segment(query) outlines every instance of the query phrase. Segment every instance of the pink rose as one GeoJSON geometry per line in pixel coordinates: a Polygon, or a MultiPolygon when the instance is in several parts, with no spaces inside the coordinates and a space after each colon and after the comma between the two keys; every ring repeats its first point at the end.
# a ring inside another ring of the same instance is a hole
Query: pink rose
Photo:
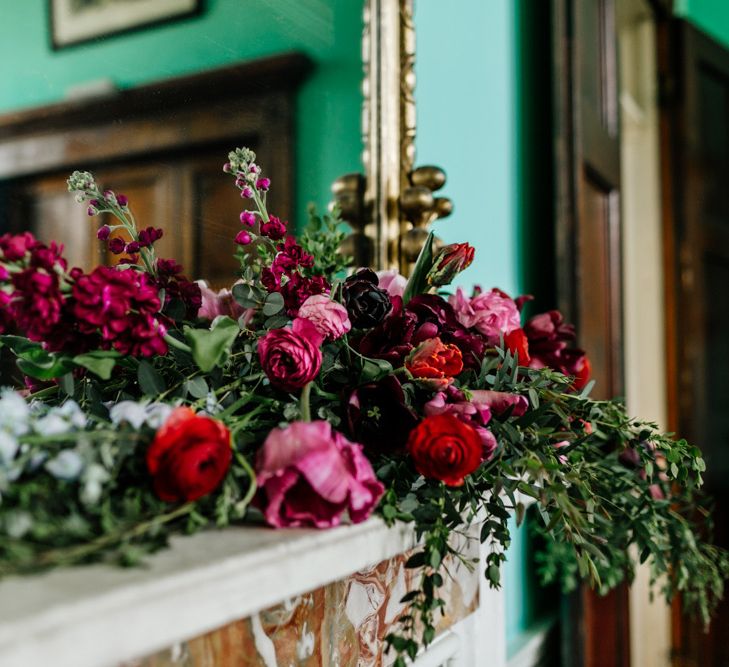
{"type": "Polygon", "coordinates": [[[298,317],[305,319],[313,324],[322,337],[333,340],[339,338],[351,330],[351,325],[346,308],[325,294],[316,294],[307,298],[299,308],[298,317]]]}
{"type": "MultiPolygon", "coordinates": [[[[447,393],[439,392],[428,402],[424,406],[424,412],[427,417],[442,414],[452,414],[475,429],[481,439],[483,447],[483,458],[486,460],[490,459],[497,447],[497,442],[495,436],[486,426],[491,418],[491,410],[489,405],[476,399],[470,400],[457,400],[449,402],[447,393]]],[[[461,392],[453,392],[451,399],[460,397],[461,392]]]]}
{"type": "Polygon", "coordinates": [[[209,288],[204,280],[198,280],[197,283],[201,291],[202,304],[198,312],[198,317],[203,319],[214,320],[217,316],[224,315],[228,316],[236,320],[245,314],[248,320],[254,313],[253,309],[245,309],[236,302],[230,290],[226,289],[222,289],[217,292],[209,288]]]}
{"type": "Polygon", "coordinates": [[[526,412],[529,406],[527,398],[518,394],[503,392],[483,390],[476,390],[471,392],[472,400],[481,404],[489,405],[492,413],[499,416],[511,409],[510,416],[517,417],[523,416],[526,412]]]}
{"type": "Polygon", "coordinates": [[[284,391],[291,392],[302,388],[316,377],[321,367],[322,357],[320,348],[322,337],[312,323],[305,319],[295,318],[292,328],[271,329],[258,343],[258,351],[261,364],[272,385],[284,391]]]}
{"type": "Polygon", "coordinates": [[[354,524],[363,521],[372,513],[384,491],[384,487],[376,478],[370,463],[363,453],[361,445],[352,443],[325,421],[296,422],[284,428],[273,429],[269,434],[257,458],[257,476],[266,522],[275,527],[289,527],[310,526],[326,528],[338,525],[345,510],[354,524]]]}
{"type": "Polygon", "coordinates": [[[505,335],[516,329],[520,328],[520,315],[516,303],[501,291],[496,289],[486,292],[482,292],[471,298],[466,297],[462,288],[458,288],[455,295],[449,296],[449,302],[456,314],[458,321],[466,328],[474,328],[488,339],[489,344],[494,345],[498,344],[501,334],[505,335]]]}
{"type": "Polygon", "coordinates": [[[402,297],[408,280],[393,268],[392,270],[377,271],[376,274],[379,280],[378,286],[386,291],[391,297],[395,296],[402,297]]]}

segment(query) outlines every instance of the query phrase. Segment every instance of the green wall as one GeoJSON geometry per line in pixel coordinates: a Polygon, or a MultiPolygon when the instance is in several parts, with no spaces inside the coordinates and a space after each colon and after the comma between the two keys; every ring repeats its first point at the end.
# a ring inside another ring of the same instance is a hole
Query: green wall
{"type": "Polygon", "coordinates": [[[705,32],[729,48],[729,0],[676,0],[675,7],[676,14],[688,20],[705,32]]]}
{"type": "Polygon", "coordinates": [[[207,0],[201,16],[56,51],[50,48],[47,0],[0,0],[0,60],[3,64],[0,79],[0,113],[62,100],[69,86],[108,77],[122,88],[283,52],[299,49],[312,57],[318,66],[304,85],[298,98],[297,201],[300,216],[304,215],[307,202],[313,200],[320,205],[328,203],[330,183],[341,174],[360,168],[360,108],[362,0],[207,0]]]}
{"type": "Polygon", "coordinates": [[[468,241],[477,248],[475,261],[459,280],[466,287],[478,282],[485,288],[496,286],[513,293],[521,287],[518,264],[516,218],[516,141],[513,0],[459,0],[457,12],[445,3],[417,0],[415,20],[417,41],[416,76],[417,128],[416,165],[434,164],[445,169],[449,179],[442,192],[454,201],[454,215],[435,224],[435,231],[446,242],[468,241]]]}

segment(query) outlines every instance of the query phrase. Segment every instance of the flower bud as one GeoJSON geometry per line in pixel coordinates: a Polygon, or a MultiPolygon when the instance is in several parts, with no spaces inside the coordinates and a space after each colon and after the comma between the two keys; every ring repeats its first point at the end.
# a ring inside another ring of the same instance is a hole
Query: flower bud
{"type": "Polygon", "coordinates": [[[97,234],[97,238],[102,241],[106,241],[109,237],[111,230],[108,225],[104,225],[98,229],[97,234]]]}
{"type": "Polygon", "coordinates": [[[426,277],[427,285],[439,287],[450,284],[457,274],[463,271],[472,263],[474,256],[474,248],[467,243],[458,243],[445,246],[436,254],[431,268],[426,277]]]}
{"type": "Polygon", "coordinates": [[[251,234],[244,230],[238,233],[235,238],[235,243],[242,246],[245,246],[251,243],[252,239],[251,234]]]}
{"type": "Polygon", "coordinates": [[[244,224],[248,226],[253,226],[256,221],[256,217],[254,213],[250,211],[244,211],[240,213],[240,220],[241,224],[244,224]]]}

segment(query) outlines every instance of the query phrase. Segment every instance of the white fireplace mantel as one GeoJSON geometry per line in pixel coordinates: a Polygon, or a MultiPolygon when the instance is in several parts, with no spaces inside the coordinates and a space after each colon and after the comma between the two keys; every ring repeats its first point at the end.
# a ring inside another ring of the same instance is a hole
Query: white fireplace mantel
{"type": "MultiPolygon", "coordinates": [[[[329,530],[276,530],[252,527],[234,527],[172,539],[171,547],[148,558],[142,567],[124,569],[101,565],[66,568],[27,577],[12,577],[0,582],[0,664],[4,667],[118,667],[120,663],[140,657],[210,631],[395,556],[415,546],[414,532],[405,524],[388,528],[380,519],[373,518],[361,524],[329,530]]],[[[483,581],[478,611],[453,627],[418,663],[424,666],[445,664],[465,666],[506,664],[502,592],[491,590],[483,581]]]]}

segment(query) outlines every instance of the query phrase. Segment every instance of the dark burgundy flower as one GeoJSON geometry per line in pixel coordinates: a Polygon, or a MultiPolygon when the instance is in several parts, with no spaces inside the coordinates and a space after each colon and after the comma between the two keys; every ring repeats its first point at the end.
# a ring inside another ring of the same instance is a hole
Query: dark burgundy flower
{"type": "Polygon", "coordinates": [[[285,239],[284,243],[278,244],[277,248],[279,252],[274,259],[274,263],[278,269],[285,272],[294,270],[296,267],[311,268],[315,262],[313,256],[305,252],[296,241],[294,237],[290,236],[285,239]]]}
{"type": "Polygon", "coordinates": [[[263,223],[260,228],[261,234],[273,240],[281,240],[286,234],[286,226],[278,217],[270,215],[268,222],[263,223]]]}
{"type": "Polygon", "coordinates": [[[296,316],[301,305],[311,296],[319,294],[328,293],[330,289],[330,285],[323,276],[314,276],[310,278],[304,277],[297,273],[293,273],[284,285],[280,287],[280,291],[283,297],[287,313],[292,317],[296,316]]]}
{"type": "MultiPolygon", "coordinates": [[[[391,297],[392,309],[390,313],[380,325],[367,331],[362,337],[352,339],[351,344],[361,354],[367,357],[387,360],[396,368],[402,366],[405,358],[414,347],[413,340],[417,323],[417,316],[404,308],[402,298],[398,296],[391,297]]],[[[437,336],[437,328],[433,334],[437,336]]]]}
{"type": "Polygon", "coordinates": [[[548,367],[576,378],[574,385],[578,390],[586,385],[590,375],[590,364],[584,351],[580,349],[571,347],[575,339],[575,330],[573,325],[565,323],[562,315],[557,309],[534,316],[524,325],[524,332],[528,338],[529,352],[531,359],[529,365],[534,368],[548,367]]]}
{"type": "Polygon", "coordinates": [[[158,228],[150,227],[140,231],[138,235],[138,239],[139,247],[148,247],[152,245],[163,236],[163,230],[158,228]]]}
{"type": "Polygon", "coordinates": [[[352,323],[354,327],[363,329],[375,327],[382,322],[392,309],[392,303],[389,295],[385,290],[378,288],[379,280],[376,274],[369,269],[361,269],[345,280],[343,287],[344,304],[347,309],[352,323]]]}
{"type": "Polygon", "coordinates": [[[114,237],[109,240],[107,246],[110,252],[114,254],[121,254],[125,251],[126,247],[126,243],[123,238],[119,237],[114,237]]]}
{"type": "Polygon", "coordinates": [[[381,381],[360,386],[349,397],[346,409],[347,424],[351,435],[364,444],[368,452],[375,454],[391,454],[403,451],[410,431],[417,425],[418,420],[415,414],[405,403],[405,396],[400,382],[393,376],[388,376],[381,381]]]}
{"type": "Polygon", "coordinates": [[[109,237],[111,232],[111,228],[107,225],[103,225],[98,229],[97,234],[97,238],[102,241],[106,241],[109,237]]]}
{"type": "Polygon", "coordinates": [[[11,297],[10,294],[4,291],[0,290],[0,334],[7,333],[12,329],[13,321],[13,317],[9,307],[11,297]]]}
{"type": "Polygon", "coordinates": [[[157,266],[158,275],[156,282],[158,289],[164,290],[165,298],[164,308],[167,312],[172,302],[181,302],[185,310],[184,319],[189,320],[195,320],[202,305],[202,293],[198,284],[189,280],[181,273],[182,267],[173,260],[157,259],[157,266]]]}

